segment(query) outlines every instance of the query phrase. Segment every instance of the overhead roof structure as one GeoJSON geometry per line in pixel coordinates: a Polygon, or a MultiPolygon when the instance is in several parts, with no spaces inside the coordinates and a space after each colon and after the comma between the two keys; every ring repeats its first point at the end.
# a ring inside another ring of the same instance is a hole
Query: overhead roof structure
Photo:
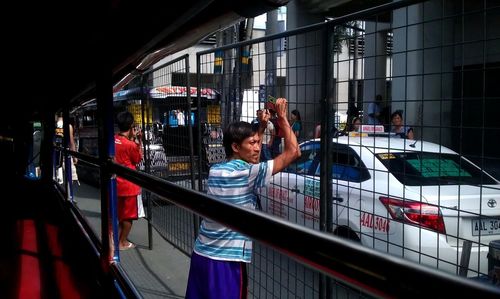
{"type": "Polygon", "coordinates": [[[6,5],[4,12],[11,17],[3,19],[4,77],[8,77],[7,83],[3,86],[4,92],[3,110],[10,113],[4,113],[1,122],[19,118],[31,118],[35,115],[56,110],[71,102],[76,102],[94,97],[96,83],[98,76],[108,76],[113,85],[129,73],[134,72],[135,68],[149,54],[162,48],[163,54],[175,53],[192,45],[217,30],[228,26],[244,17],[253,17],[286,4],[288,0],[231,1],[227,0],[187,0],[175,2],[175,7],[171,1],[139,0],[121,0],[105,1],[93,0],[59,1],[24,1],[6,5]]]}
{"type": "MultiPolygon", "coordinates": [[[[254,17],[286,4],[291,0],[187,0],[175,2],[175,7],[171,1],[144,0],[114,0],[110,1],[90,0],[64,1],[18,1],[4,5],[4,11],[10,18],[2,18],[3,54],[3,65],[4,76],[7,80],[3,87],[4,92],[3,111],[9,111],[0,118],[0,123],[19,118],[32,119],[37,115],[57,110],[70,103],[77,103],[95,97],[97,76],[109,77],[110,82],[115,86],[132,74],[145,69],[163,57],[189,47],[216,31],[224,28],[246,17],[254,17]]],[[[368,2],[363,0],[330,0],[320,5],[314,0],[296,0],[306,4],[307,9],[328,15],[330,9],[362,4],[368,2]]],[[[387,1],[374,1],[373,6],[387,1]]]]}

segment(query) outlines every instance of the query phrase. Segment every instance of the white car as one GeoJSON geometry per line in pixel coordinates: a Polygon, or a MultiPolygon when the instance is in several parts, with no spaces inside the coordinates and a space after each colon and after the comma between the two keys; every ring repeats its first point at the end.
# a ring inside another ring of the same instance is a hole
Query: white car
{"type": "MultiPolygon", "coordinates": [[[[470,240],[472,244],[467,276],[477,276],[488,272],[488,245],[491,240],[500,239],[500,183],[468,160],[448,148],[428,142],[385,137],[357,137],[344,136],[333,139],[332,152],[333,164],[332,171],[333,181],[332,210],[333,233],[357,241],[366,246],[453,273],[459,274],[464,240],[470,240]]],[[[285,170],[273,176],[272,183],[260,192],[263,210],[280,217],[319,230],[320,184],[320,139],[301,143],[302,156],[285,170]]]]}

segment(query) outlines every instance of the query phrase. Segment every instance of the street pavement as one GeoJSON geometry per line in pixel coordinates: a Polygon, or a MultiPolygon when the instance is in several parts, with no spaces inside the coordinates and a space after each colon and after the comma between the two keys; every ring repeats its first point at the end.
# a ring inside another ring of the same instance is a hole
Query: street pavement
{"type": "MultiPolygon", "coordinates": [[[[190,262],[190,258],[170,244],[153,229],[152,240],[153,238],[153,248],[149,251],[148,244],[148,239],[147,220],[142,218],[134,222],[129,238],[138,247],[124,251],[120,251],[121,263],[130,279],[145,299],[168,298],[184,298],[190,262]]],[[[97,236],[101,237],[100,228],[101,213],[100,206],[100,193],[99,189],[81,182],[81,186],[75,186],[74,196],[77,202],[77,206],[90,224],[97,236]]]]}

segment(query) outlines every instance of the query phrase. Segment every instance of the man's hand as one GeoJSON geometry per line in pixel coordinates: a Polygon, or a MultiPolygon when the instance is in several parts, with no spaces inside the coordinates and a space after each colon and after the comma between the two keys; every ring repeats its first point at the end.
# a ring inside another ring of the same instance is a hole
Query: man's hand
{"type": "Polygon", "coordinates": [[[287,118],[287,100],[284,98],[278,98],[276,101],[275,105],[278,118],[287,118]]]}
{"type": "Polygon", "coordinates": [[[287,118],[287,100],[284,98],[278,98],[275,105],[278,118],[278,123],[280,132],[284,139],[284,151],[273,159],[274,163],[273,167],[272,174],[276,174],[284,169],[294,161],[301,155],[300,149],[298,145],[296,137],[291,128],[287,118]]]}
{"type": "Polygon", "coordinates": [[[268,109],[263,109],[265,110],[260,111],[257,116],[260,125],[265,127],[270,118],[270,114],[268,109]]]}
{"type": "Polygon", "coordinates": [[[134,131],[135,136],[133,137],[135,137],[135,141],[137,144],[141,144],[142,143],[142,139],[143,135],[142,130],[141,130],[138,128],[134,128],[133,133],[134,131]]]}

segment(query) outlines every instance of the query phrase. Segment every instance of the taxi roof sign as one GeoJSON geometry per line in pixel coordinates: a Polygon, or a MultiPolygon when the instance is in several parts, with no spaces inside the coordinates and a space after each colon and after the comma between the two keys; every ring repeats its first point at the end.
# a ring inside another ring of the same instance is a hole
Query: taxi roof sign
{"type": "Polygon", "coordinates": [[[367,137],[368,135],[367,133],[355,132],[349,132],[349,135],[347,136],[352,137],[367,137]]]}
{"type": "Polygon", "coordinates": [[[382,125],[362,125],[360,129],[360,132],[367,133],[384,133],[385,131],[384,126],[382,125]]]}
{"type": "MultiPolygon", "coordinates": [[[[184,86],[159,86],[151,89],[150,94],[152,98],[157,98],[178,97],[186,97],[188,89],[184,86]]],[[[217,93],[214,89],[208,88],[202,88],[200,91],[202,97],[205,97],[209,99],[217,99],[217,93]]],[[[190,87],[189,94],[193,97],[197,97],[198,89],[195,87],[190,87]]]]}

